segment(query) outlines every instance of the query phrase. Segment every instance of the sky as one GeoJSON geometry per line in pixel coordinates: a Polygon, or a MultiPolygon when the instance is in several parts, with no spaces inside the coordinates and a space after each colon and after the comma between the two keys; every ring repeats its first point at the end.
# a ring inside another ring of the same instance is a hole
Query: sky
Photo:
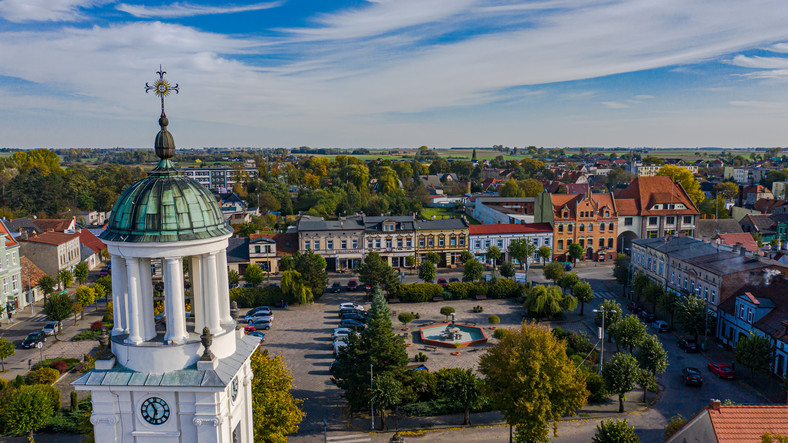
{"type": "Polygon", "coordinates": [[[353,0],[189,1],[168,3],[130,0],[0,0],[0,146],[21,148],[52,147],[152,147],[160,111],[159,98],[145,92],[145,84],[156,81],[160,64],[180,93],[166,98],[166,110],[177,147],[280,147],[399,148],[471,146],[618,147],[785,147],[788,133],[788,8],[783,1],[683,0],[353,0]]]}

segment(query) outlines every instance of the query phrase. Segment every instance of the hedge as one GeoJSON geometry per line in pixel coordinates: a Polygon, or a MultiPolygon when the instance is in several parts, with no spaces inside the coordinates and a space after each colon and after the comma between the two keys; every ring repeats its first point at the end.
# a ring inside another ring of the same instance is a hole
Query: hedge
{"type": "Polygon", "coordinates": [[[39,384],[50,385],[57,381],[61,374],[57,369],[47,367],[43,367],[31,372],[27,377],[27,383],[32,384],[39,384]]]}
{"type": "Polygon", "coordinates": [[[237,302],[239,308],[251,308],[259,306],[274,306],[279,304],[282,299],[289,303],[294,303],[293,297],[286,297],[280,288],[276,286],[270,286],[263,288],[234,288],[230,289],[230,300],[237,302]]]}
{"type": "Polygon", "coordinates": [[[395,291],[394,296],[404,302],[423,302],[430,301],[435,297],[439,296],[443,292],[443,288],[441,285],[433,283],[412,283],[414,284],[399,285],[395,291]]]}
{"type": "Polygon", "coordinates": [[[447,285],[447,289],[452,295],[451,299],[460,299],[484,297],[501,299],[504,298],[512,298],[521,295],[523,289],[523,285],[512,280],[506,279],[496,279],[495,281],[487,282],[454,282],[447,285]]]}

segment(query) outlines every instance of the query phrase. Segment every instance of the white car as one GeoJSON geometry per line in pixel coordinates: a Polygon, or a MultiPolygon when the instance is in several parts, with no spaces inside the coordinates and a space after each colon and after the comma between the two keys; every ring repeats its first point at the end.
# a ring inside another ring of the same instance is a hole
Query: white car
{"type": "Polygon", "coordinates": [[[274,318],[274,313],[269,311],[268,313],[258,313],[251,316],[246,317],[246,319],[249,324],[262,320],[266,320],[270,322],[272,322],[274,318]]]}
{"type": "Polygon", "coordinates": [[[342,346],[346,346],[347,344],[347,337],[340,337],[342,336],[335,338],[333,341],[333,345],[335,349],[335,353],[336,352],[336,348],[338,343],[342,343],[342,346]]]}
{"type": "Polygon", "coordinates": [[[350,329],[346,328],[335,328],[332,332],[331,337],[332,339],[336,339],[340,337],[348,337],[352,332],[350,329]]]}
{"type": "Polygon", "coordinates": [[[57,321],[51,321],[46,324],[42,329],[42,330],[46,335],[50,336],[54,335],[59,332],[60,332],[60,327],[57,321]]]}
{"type": "Polygon", "coordinates": [[[350,302],[345,302],[347,303],[342,303],[338,306],[340,310],[345,309],[352,309],[360,311],[364,310],[363,306],[350,302]]]}
{"type": "Polygon", "coordinates": [[[347,343],[344,341],[339,340],[334,342],[334,355],[337,356],[340,350],[343,348],[347,347],[347,343]]]}

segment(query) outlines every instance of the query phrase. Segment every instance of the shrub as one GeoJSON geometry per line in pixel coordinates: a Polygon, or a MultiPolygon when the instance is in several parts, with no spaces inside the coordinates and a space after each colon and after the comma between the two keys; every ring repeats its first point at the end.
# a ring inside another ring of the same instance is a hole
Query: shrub
{"type": "Polygon", "coordinates": [[[296,300],[291,296],[285,296],[281,289],[276,286],[269,286],[264,288],[234,288],[230,289],[230,300],[238,303],[239,308],[249,308],[258,306],[273,305],[277,305],[282,299],[291,304],[296,300]]]}
{"type": "Polygon", "coordinates": [[[418,353],[418,354],[414,356],[414,361],[419,362],[425,362],[429,357],[421,352],[418,353]]]}
{"type": "Polygon", "coordinates": [[[79,409],[78,404],[78,392],[76,391],[71,391],[70,396],[70,408],[72,411],[77,410],[79,409]]]}
{"type": "Polygon", "coordinates": [[[483,282],[476,281],[472,282],[463,283],[466,285],[468,292],[468,297],[478,298],[481,297],[487,297],[488,293],[488,284],[483,282]]]}
{"type": "Polygon", "coordinates": [[[474,309],[472,309],[474,313],[479,313],[483,312],[483,307],[479,305],[476,306],[472,308],[474,309]]]}
{"type": "Polygon", "coordinates": [[[107,313],[102,317],[102,321],[105,323],[114,323],[114,318],[112,314],[107,313]]]}
{"type": "Polygon", "coordinates": [[[488,322],[491,324],[495,325],[500,323],[500,318],[496,315],[490,315],[488,318],[488,322]]]}
{"type": "Polygon", "coordinates": [[[92,323],[91,322],[90,329],[95,331],[97,330],[100,331],[103,325],[104,324],[100,321],[96,321],[92,323]]]}
{"type": "Polygon", "coordinates": [[[497,298],[497,299],[518,297],[522,291],[522,286],[518,283],[512,280],[504,279],[498,279],[488,283],[488,287],[487,296],[490,298],[497,298]]]}
{"type": "Polygon", "coordinates": [[[564,339],[566,335],[566,333],[563,329],[559,327],[554,327],[551,332],[558,339],[564,339]]]}
{"type": "Polygon", "coordinates": [[[415,283],[411,284],[399,285],[395,292],[396,298],[398,298],[404,302],[423,302],[430,301],[435,297],[439,296],[443,291],[443,287],[437,284],[431,283],[415,283]]]}
{"type": "Polygon", "coordinates": [[[10,380],[0,378],[0,391],[2,391],[6,390],[11,382],[10,380]]]}
{"type": "Polygon", "coordinates": [[[568,357],[570,358],[570,359],[573,363],[575,367],[576,367],[580,366],[583,361],[584,357],[583,355],[578,354],[574,354],[568,357]]]}
{"type": "Polygon", "coordinates": [[[595,372],[586,373],[586,388],[589,392],[588,403],[600,403],[605,402],[607,398],[607,394],[604,380],[602,376],[595,372]]]}
{"type": "Polygon", "coordinates": [[[40,368],[33,371],[28,375],[27,380],[29,384],[41,384],[50,385],[54,383],[60,376],[60,372],[56,369],[47,367],[43,368],[40,368]]]}
{"type": "Polygon", "coordinates": [[[503,338],[504,337],[506,333],[506,329],[496,329],[493,334],[494,338],[499,339],[499,340],[503,338]]]}
{"type": "Polygon", "coordinates": [[[456,312],[454,308],[450,306],[442,306],[440,310],[440,314],[446,316],[447,318],[451,315],[456,312]]]}
{"type": "Polygon", "coordinates": [[[452,282],[447,285],[447,290],[453,295],[453,299],[464,299],[468,298],[469,294],[469,288],[467,283],[457,282],[452,282]]]}
{"type": "Polygon", "coordinates": [[[586,354],[590,352],[595,346],[591,343],[586,334],[580,333],[573,331],[569,331],[566,335],[568,345],[575,349],[578,353],[586,354]]]}
{"type": "Polygon", "coordinates": [[[405,312],[403,312],[398,314],[398,320],[405,325],[410,322],[414,320],[414,315],[411,313],[405,312]]]}
{"type": "Polygon", "coordinates": [[[17,388],[18,388],[27,384],[26,378],[20,375],[18,375],[11,383],[12,387],[17,388]]]}
{"type": "Polygon", "coordinates": [[[61,399],[60,390],[54,386],[47,384],[37,384],[33,385],[30,385],[20,388],[21,391],[30,390],[39,390],[43,392],[49,400],[51,404],[54,411],[59,411],[61,407],[61,399]]]}
{"type": "Polygon", "coordinates": [[[67,371],[68,369],[68,363],[62,360],[56,360],[50,364],[50,367],[54,369],[58,370],[61,375],[67,371]]]}

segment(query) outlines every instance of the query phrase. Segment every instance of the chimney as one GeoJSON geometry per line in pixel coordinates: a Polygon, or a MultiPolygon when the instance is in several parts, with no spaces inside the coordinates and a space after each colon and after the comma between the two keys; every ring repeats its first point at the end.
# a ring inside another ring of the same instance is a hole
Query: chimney
{"type": "Polygon", "coordinates": [[[743,246],[742,245],[739,251],[741,256],[745,256],[747,251],[747,249],[743,246]]]}
{"type": "Polygon", "coordinates": [[[711,399],[709,407],[710,410],[716,411],[720,411],[721,405],[721,401],[718,399],[711,399]]]}

